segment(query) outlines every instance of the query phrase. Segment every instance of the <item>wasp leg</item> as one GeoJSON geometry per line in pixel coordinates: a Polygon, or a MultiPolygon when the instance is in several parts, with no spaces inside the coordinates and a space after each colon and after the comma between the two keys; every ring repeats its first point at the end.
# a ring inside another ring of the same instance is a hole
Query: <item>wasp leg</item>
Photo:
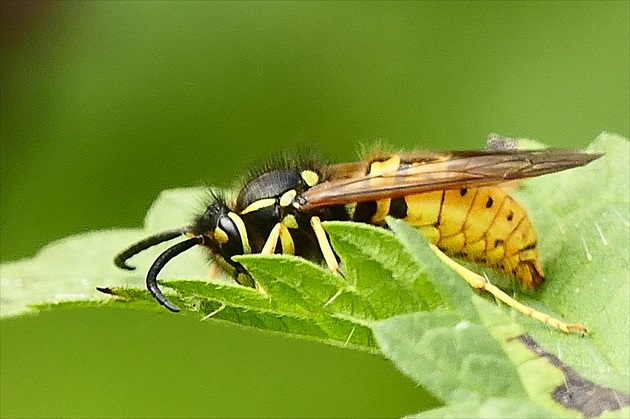
{"type": "Polygon", "coordinates": [[[263,248],[260,253],[264,255],[271,255],[275,253],[275,249],[279,238],[282,225],[281,223],[277,223],[273,228],[268,237],[263,248]]]}
{"type": "Polygon", "coordinates": [[[212,317],[220,312],[226,308],[226,304],[224,302],[219,308],[208,314],[198,321],[204,321],[212,317]]]}
{"type": "Polygon", "coordinates": [[[337,274],[339,269],[339,265],[336,258],[321,222],[320,217],[314,216],[310,218],[310,223],[316,236],[318,243],[323,255],[327,265],[329,269],[332,273],[337,274]]]}
{"type": "Polygon", "coordinates": [[[431,248],[438,257],[466,281],[472,287],[479,290],[488,292],[496,298],[514,309],[524,314],[550,326],[561,330],[567,333],[573,330],[585,333],[587,330],[585,326],[581,324],[567,324],[542,312],[533,309],[519,302],[486,280],[481,276],[469,270],[444,254],[441,250],[434,245],[430,244],[431,248]]]}

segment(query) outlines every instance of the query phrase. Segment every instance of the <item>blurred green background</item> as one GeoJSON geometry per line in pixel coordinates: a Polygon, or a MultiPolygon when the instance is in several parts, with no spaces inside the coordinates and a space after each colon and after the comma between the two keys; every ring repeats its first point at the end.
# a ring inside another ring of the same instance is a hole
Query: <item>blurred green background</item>
{"type": "MultiPolygon", "coordinates": [[[[354,160],[360,143],[382,139],[399,147],[437,149],[482,148],[488,133],[536,138],[553,146],[584,146],[604,129],[629,136],[629,2],[419,2],[415,3],[305,2],[2,2],[1,36],[0,258],[5,261],[31,256],[44,244],[67,235],[103,228],[140,226],[150,203],[162,189],[203,184],[227,186],[255,161],[262,161],[284,149],[312,147],[331,160],[354,160]]],[[[213,322],[198,323],[182,316],[109,309],[83,309],[1,321],[1,416],[148,417],[198,416],[395,417],[439,405],[382,358],[213,322]]]]}

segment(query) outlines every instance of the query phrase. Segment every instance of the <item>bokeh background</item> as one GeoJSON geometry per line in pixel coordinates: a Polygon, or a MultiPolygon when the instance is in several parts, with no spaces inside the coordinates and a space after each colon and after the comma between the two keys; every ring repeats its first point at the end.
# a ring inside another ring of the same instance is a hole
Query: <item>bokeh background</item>
{"type": "MultiPolygon", "coordinates": [[[[355,160],[360,144],[379,139],[406,149],[481,148],[488,133],[535,138],[554,146],[584,147],[603,129],[628,136],[630,108],[629,69],[629,2],[242,2],[2,2],[0,49],[1,66],[0,255],[2,262],[32,256],[43,244],[68,235],[102,228],[139,227],[150,204],[162,189],[203,184],[227,186],[252,165],[288,148],[313,148],[332,161],[355,160]]],[[[1,321],[1,416],[76,417],[270,416],[395,417],[440,405],[380,357],[209,321],[202,324],[181,316],[112,309],[83,309],[1,321]]]]}

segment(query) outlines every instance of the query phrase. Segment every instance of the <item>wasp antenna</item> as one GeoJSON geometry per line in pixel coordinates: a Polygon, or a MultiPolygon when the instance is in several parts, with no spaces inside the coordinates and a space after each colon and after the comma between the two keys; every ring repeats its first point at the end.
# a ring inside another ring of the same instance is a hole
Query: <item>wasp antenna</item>
{"type": "Polygon", "coordinates": [[[165,231],[148,237],[137,242],[121,252],[114,258],[114,263],[118,268],[126,270],[134,270],[135,267],[127,264],[126,261],[133,256],[153,246],[163,242],[171,240],[190,231],[190,227],[186,227],[178,229],[165,231]]]}
{"type": "Polygon", "coordinates": [[[157,301],[171,311],[179,313],[180,309],[169,301],[166,296],[162,293],[157,284],[157,276],[164,266],[173,258],[178,255],[199,244],[203,243],[203,236],[197,236],[176,244],[161,253],[150,268],[147,274],[146,281],[147,288],[157,301]]]}

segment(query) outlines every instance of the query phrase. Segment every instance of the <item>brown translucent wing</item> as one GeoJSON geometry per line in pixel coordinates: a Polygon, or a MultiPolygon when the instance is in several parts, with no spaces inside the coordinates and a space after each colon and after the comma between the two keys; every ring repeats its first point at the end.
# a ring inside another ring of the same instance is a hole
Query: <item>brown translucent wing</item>
{"type": "Polygon", "coordinates": [[[327,168],[331,181],[316,185],[305,192],[297,200],[298,209],[306,210],[323,206],[376,200],[445,189],[455,189],[494,185],[512,180],[538,176],[585,165],[601,156],[600,154],[589,154],[573,150],[548,149],[532,151],[458,151],[438,153],[422,153],[400,154],[401,163],[398,169],[376,175],[367,174],[373,161],[383,161],[396,155],[385,155],[355,163],[345,163],[332,165],[327,168]]]}

